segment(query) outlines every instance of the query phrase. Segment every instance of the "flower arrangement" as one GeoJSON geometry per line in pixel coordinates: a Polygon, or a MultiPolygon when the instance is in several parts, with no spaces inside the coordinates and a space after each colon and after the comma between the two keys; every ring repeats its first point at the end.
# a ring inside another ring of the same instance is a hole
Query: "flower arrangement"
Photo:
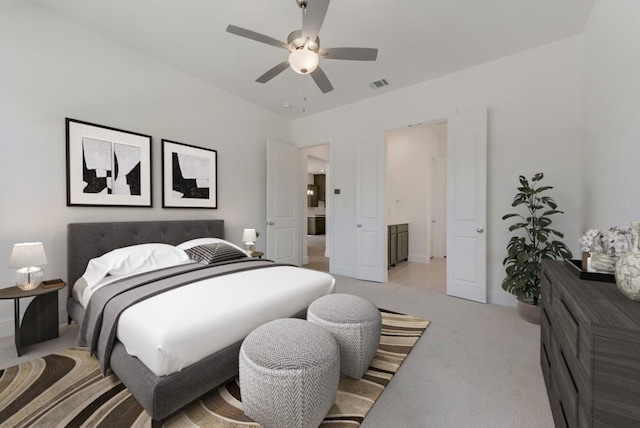
{"type": "Polygon", "coordinates": [[[617,227],[611,227],[603,231],[595,229],[591,229],[584,233],[580,239],[580,243],[581,251],[593,253],[603,253],[615,257],[619,257],[631,250],[633,244],[633,240],[631,230],[617,227]]]}
{"type": "Polygon", "coordinates": [[[599,231],[596,229],[591,229],[584,233],[580,239],[580,243],[581,251],[592,254],[591,267],[598,271],[609,272],[613,272],[616,261],[623,255],[630,251],[633,247],[633,239],[631,229],[627,229],[616,227],[611,227],[603,231],[599,231]]]}
{"type": "Polygon", "coordinates": [[[629,229],[623,229],[616,227],[612,227],[602,232],[600,232],[599,237],[595,243],[595,251],[607,254],[618,258],[631,250],[633,244],[631,230],[629,229]]]}
{"type": "Polygon", "coordinates": [[[599,234],[599,231],[596,229],[590,229],[582,235],[579,241],[582,252],[593,252],[595,249],[595,242],[596,238],[599,234]]]}

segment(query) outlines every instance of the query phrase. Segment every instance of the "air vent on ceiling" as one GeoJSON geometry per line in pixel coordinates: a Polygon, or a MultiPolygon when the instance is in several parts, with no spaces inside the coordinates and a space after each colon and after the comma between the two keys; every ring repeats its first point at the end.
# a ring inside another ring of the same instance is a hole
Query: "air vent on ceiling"
{"type": "Polygon", "coordinates": [[[389,85],[390,84],[385,78],[378,80],[370,83],[369,86],[373,89],[378,89],[389,85]]]}

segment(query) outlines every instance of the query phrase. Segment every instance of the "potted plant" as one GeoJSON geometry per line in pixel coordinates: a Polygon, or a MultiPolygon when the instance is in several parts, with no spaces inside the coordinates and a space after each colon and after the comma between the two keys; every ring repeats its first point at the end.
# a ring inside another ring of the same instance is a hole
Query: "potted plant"
{"type": "Polygon", "coordinates": [[[537,173],[531,178],[531,182],[521,175],[519,179],[520,185],[512,203],[512,207],[524,207],[523,213],[511,213],[503,216],[502,220],[517,219],[509,228],[509,232],[515,232],[507,244],[507,255],[503,261],[506,271],[506,277],[502,282],[502,289],[516,296],[518,300],[518,311],[522,317],[528,321],[539,323],[540,308],[539,303],[541,275],[541,263],[543,259],[571,258],[571,252],[563,242],[555,239],[565,237],[562,233],[551,228],[551,216],[563,212],[557,209],[557,205],[553,199],[545,194],[553,186],[543,186],[539,183],[544,177],[543,173],[537,173]]]}

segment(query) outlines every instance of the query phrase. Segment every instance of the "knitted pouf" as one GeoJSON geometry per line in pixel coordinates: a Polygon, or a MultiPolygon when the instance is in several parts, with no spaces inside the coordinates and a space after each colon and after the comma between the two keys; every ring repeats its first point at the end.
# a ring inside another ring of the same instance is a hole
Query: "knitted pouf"
{"type": "Polygon", "coordinates": [[[309,307],[307,313],[307,320],[321,326],[331,332],[339,343],[341,374],[355,379],[361,379],[375,356],[379,344],[381,332],[381,315],[377,307],[367,300],[354,295],[342,294],[330,294],[322,297],[314,301],[309,307]]]}
{"type": "Polygon", "coordinates": [[[245,414],[266,428],[309,427],[317,427],[323,420],[333,405],[339,382],[340,372],[339,348],[333,336],[327,331],[319,326],[300,319],[279,319],[262,325],[248,335],[241,346],[239,360],[239,374],[243,409],[245,414]]]}

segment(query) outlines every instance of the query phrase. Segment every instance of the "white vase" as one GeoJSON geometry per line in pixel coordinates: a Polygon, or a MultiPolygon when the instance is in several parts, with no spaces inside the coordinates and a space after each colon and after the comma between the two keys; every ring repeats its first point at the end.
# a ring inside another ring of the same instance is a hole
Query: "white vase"
{"type": "Polygon", "coordinates": [[[615,273],[616,283],[621,292],[627,297],[635,301],[640,301],[640,250],[638,247],[640,240],[640,222],[632,222],[631,226],[633,238],[633,245],[632,250],[620,257],[615,266],[615,273]]]}

